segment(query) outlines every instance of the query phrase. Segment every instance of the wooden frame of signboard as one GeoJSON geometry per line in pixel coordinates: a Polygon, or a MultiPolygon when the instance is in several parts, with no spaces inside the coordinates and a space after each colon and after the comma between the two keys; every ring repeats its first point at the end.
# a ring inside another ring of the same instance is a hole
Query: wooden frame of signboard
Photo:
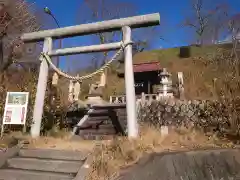
{"type": "Polygon", "coordinates": [[[2,137],[4,133],[4,129],[5,125],[23,125],[23,132],[27,131],[26,130],[26,120],[28,104],[29,96],[29,92],[7,92],[7,94],[5,104],[4,112],[1,125],[1,137],[2,137]],[[16,117],[19,112],[20,117],[19,118],[17,117],[14,118],[14,114],[16,117]],[[18,98],[21,96],[25,98],[18,98]],[[10,115],[7,115],[9,111],[10,115]],[[9,120],[6,120],[6,118],[9,118],[9,120]]]}

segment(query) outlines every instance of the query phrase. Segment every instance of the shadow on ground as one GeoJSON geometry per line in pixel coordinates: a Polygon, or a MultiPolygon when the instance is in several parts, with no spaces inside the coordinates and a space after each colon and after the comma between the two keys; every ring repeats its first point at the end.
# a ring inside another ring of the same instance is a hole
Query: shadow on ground
{"type": "Polygon", "coordinates": [[[155,153],[141,159],[139,163],[130,168],[126,169],[121,173],[120,180],[235,180],[240,179],[240,149],[223,149],[219,150],[206,150],[185,152],[171,153],[155,153]]]}

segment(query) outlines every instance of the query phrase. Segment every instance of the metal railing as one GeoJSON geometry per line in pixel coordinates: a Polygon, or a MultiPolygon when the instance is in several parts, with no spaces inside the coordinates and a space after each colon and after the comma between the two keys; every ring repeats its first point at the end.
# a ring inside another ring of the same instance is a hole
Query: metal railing
{"type": "MultiPolygon", "coordinates": [[[[168,98],[175,98],[172,96],[164,96],[161,94],[147,94],[143,93],[140,95],[136,95],[136,101],[141,100],[141,103],[145,104],[146,103],[151,103],[153,101],[157,101],[168,98]]],[[[109,101],[110,103],[117,104],[122,103],[126,103],[126,95],[117,95],[113,96],[110,96],[109,101]]]]}

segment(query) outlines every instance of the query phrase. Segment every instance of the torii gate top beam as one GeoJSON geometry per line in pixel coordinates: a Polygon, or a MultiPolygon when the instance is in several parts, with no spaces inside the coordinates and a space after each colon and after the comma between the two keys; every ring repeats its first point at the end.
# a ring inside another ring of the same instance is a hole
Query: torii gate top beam
{"type": "Polygon", "coordinates": [[[86,35],[91,34],[103,32],[109,32],[119,30],[121,30],[122,27],[127,26],[134,28],[146,27],[158,25],[160,24],[160,14],[158,13],[153,13],[155,14],[150,14],[146,15],[136,16],[125,18],[111,20],[86,24],[85,24],[74,26],[49,30],[40,31],[36,32],[28,33],[22,35],[21,39],[26,42],[30,42],[43,41],[45,38],[50,37],[54,39],[70,37],[82,35],[86,35]]]}

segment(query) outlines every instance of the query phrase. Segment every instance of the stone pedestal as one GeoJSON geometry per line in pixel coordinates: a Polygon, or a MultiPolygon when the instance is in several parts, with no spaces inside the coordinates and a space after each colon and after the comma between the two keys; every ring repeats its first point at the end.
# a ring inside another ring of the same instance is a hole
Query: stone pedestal
{"type": "Polygon", "coordinates": [[[83,103],[86,103],[88,105],[100,105],[109,104],[107,101],[103,100],[101,96],[88,96],[85,102],[83,103]]]}
{"type": "Polygon", "coordinates": [[[181,100],[185,99],[184,93],[184,89],[183,76],[183,72],[178,72],[178,85],[179,93],[179,97],[181,100]]]}
{"type": "Polygon", "coordinates": [[[103,95],[103,87],[102,87],[97,84],[91,84],[89,91],[89,93],[88,97],[91,96],[91,97],[98,96],[102,97],[103,95]]]}
{"type": "Polygon", "coordinates": [[[87,104],[108,104],[108,102],[103,100],[102,98],[103,94],[103,87],[102,87],[97,84],[92,84],[90,88],[89,93],[85,102],[87,104]]]}

